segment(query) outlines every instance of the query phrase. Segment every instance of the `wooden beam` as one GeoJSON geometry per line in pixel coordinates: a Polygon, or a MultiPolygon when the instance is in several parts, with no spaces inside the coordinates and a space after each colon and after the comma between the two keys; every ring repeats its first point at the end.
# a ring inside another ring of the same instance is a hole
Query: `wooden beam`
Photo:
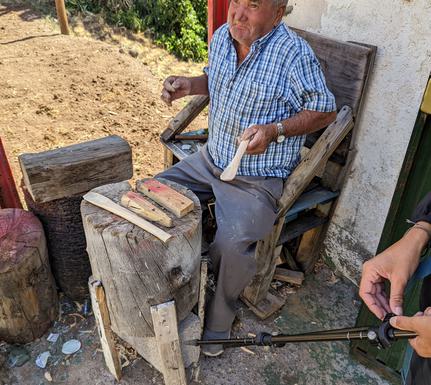
{"type": "Polygon", "coordinates": [[[155,337],[157,342],[158,348],[162,363],[164,380],[166,385],[187,385],[187,383],[178,332],[178,325],[174,301],[169,302],[151,307],[151,313],[153,322],[155,337]]]}
{"type": "Polygon", "coordinates": [[[100,281],[95,279],[91,276],[88,282],[91,299],[93,312],[99,332],[99,336],[104,356],[105,362],[110,372],[118,382],[121,378],[121,364],[118,352],[115,347],[115,343],[111,329],[110,317],[106,301],[105,293],[102,285],[100,281]]]}
{"type": "Polygon", "coordinates": [[[138,181],[136,186],[137,190],[150,198],[180,218],[193,211],[194,205],[193,201],[178,192],[170,187],[162,183],[155,179],[148,179],[143,181],[138,181]]]}
{"type": "Polygon", "coordinates": [[[157,223],[166,227],[172,227],[173,225],[172,219],[165,213],[150,202],[141,195],[134,192],[130,191],[125,193],[121,197],[121,205],[146,219],[157,223]]]}
{"type": "Polygon", "coordinates": [[[302,285],[302,284],[304,280],[304,273],[302,272],[294,271],[278,267],[275,270],[275,275],[274,273],[273,279],[278,281],[285,282],[297,285],[302,285]]]}
{"type": "Polygon", "coordinates": [[[132,155],[131,149],[127,141],[118,136],[110,136],[105,138],[94,140],[40,153],[19,155],[19,160],[25,185],[30,194],[35,202],[41,203],[85,193],[98,186],[128,180],[133,176],[132,155]]]}
{"type": "Polygon", "coordinates": [[[205,309],[205,303],[206,293],[208,274],[208,262],[206,259],[202,259],[201,263],[200,280],[199,294],[198,305],[198,315],[200,320],[201,326],[201,335],[203,332],[204,327],[205,309]]]}
{"type": "Polygon", "coordinates": [[[290,176],[285,184],[282,196],[279,202],[280,209],[278,221],[273,228],[272,232],[263,240],[258,242],[256,249],[257,273],[252,282],[244,291],[243,295],[250,303],[257,304],[261,301],[266,298],[275,270],[275,265],[274,260],[276,257],[274,251],[281,233],[284,223],[284,218],[287,212],[312,180],[319,169],[321,164],[327,161],[338,145],[352,128],[354,124],[351,108],[345,106],[339,112],[335,121],[327,128],[290,176]]]}
{"type": "Polygon", "coordinates": [[[60,26],[61,33],[67,35],[71,34],[70,33],[68,23],[66,10],[64,0],[55,0],[55,2],[57,13],[58,18],[60,26]]]}
{"type": "Polygon", "coordinates": [[[132,223],[158,238],[165,243],[172,237],[170,234],[164,231],[127,209],[117,204],[110,199],[98,193],[90,192],[84,195],[83,199],[94,205],[106,210],[132,223]]]}

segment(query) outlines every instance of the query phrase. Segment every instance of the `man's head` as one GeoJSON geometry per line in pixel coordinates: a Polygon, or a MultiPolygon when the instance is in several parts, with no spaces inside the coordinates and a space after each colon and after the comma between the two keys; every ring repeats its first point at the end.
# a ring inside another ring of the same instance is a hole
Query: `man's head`
{"type": "Polygon", "coordinates": [[[284,14],[288,0],[230,0],[228,15],[229,30],[233,38],[241,44],[250,47],[253,42],[266,34],[279,24],[284,14]]]}

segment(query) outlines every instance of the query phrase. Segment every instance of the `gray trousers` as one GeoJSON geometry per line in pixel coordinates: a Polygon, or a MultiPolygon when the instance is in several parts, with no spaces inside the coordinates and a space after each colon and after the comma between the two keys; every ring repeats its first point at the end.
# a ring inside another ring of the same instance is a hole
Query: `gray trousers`
{"type": "Polygon", "coordinates": [[[257,241],[262,239],[269,234],[276,219],[278,210],[277,203],[281,196],[284,182],[281,178],[265,177],[251,177],[237,176],[232,182],[224,182],[220,180],[221,169],[215,166],[205,146],[202,150],[188,157],[171,168],[157,175],[180,184],[192,190],[203,203],[213,197],[216,197],[215,210],[217,230],[214,240],[210,246],[209,253],[213,268],[217,276],[216,292],[209,305],[207,314],[206,325],[209,330],[220,332],[230,330],[235,316],[236,302],[243,289],[250,283],[256,272],[255,250],[257,241]]]}

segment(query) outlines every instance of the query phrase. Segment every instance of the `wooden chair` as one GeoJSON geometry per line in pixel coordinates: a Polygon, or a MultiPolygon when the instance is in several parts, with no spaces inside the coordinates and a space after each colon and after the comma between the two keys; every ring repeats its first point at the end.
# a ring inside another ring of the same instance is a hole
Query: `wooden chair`
{"type": "MultiPolygon", "coordinates": [[[[264,239],[258,242],[256,250],[257,273],[252,282],[244,291],[241,298],[259,317],[266,318],[282,306],[285,301],[269,288],[277,265],[275,261],[280,253],[280,246],[296,238],[299,245],[290,266],[298,265],[306,274],[312,271],[319,252],[319,248],[337,197],[353,154],[351,147],[353,128],[359,120],[361,105],[374,60],[377,48],[373,46],[351,42],[342,42],[313,33],[295,29],[295,31],[309,43],[320,61],[329,89],[334,93],[338,108],[337,120],[325,129],[307,136],[303,157],[300,163],[285,183],[283,194],[279,202],[280,211],[272,232],[264,239]]],[[[161,134],[161,140],[165,148],[165,167],[169,167],[175,162],[184,158],[199,148],[191,141],[186,142],[192,144],[190,149],[183,146],[184,141],[177,137],[209,103],[208,96],[196,96],[189,103],[169,124],[168,128],[161,134]]]]}

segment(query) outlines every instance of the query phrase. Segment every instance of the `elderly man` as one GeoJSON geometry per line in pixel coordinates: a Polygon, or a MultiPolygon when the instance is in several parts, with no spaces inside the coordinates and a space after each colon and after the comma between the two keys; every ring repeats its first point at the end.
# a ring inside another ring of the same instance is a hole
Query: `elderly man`
{"type": "MultiPolygon", "coordinates": [[[[171,76],[165,80],[161,98],[169,104],[182,96],[201,94],[210,96],[209,118],[209,137],[207,145],[203,150],[187,158],[158,176],[175,181],[190,188],[204,201],[215,195],[217,230],[214,241],[210,247],[209,254],[217,279],[216,293],[209,306],[204,338],[228,338],[235,313],[235,304],[240,294],[253,277],[256,271],[254,255],[256,243],[270,232],[277,215],[277,201],[281,197],[283,184],[300,160],[300,149],[304,142],[306,134],[320,129],[331,123],[336,117],[334,97],[327,88],[318,62],[310,47],[281,21],[285,11],[287,0],[230,0],[228,14],[228,23],[219,28],[214,35],[210,47],[209,63],[202,76],[189,78],[177,76],[171,76]],[[235,155],[238,137],[244,140],[251,139],[234,180],[230,182],[220,181],[220,175],[235,155]]],[[[223,352],[221,344],[205,347],[204,354],[215,357],[223,352]]]]}

